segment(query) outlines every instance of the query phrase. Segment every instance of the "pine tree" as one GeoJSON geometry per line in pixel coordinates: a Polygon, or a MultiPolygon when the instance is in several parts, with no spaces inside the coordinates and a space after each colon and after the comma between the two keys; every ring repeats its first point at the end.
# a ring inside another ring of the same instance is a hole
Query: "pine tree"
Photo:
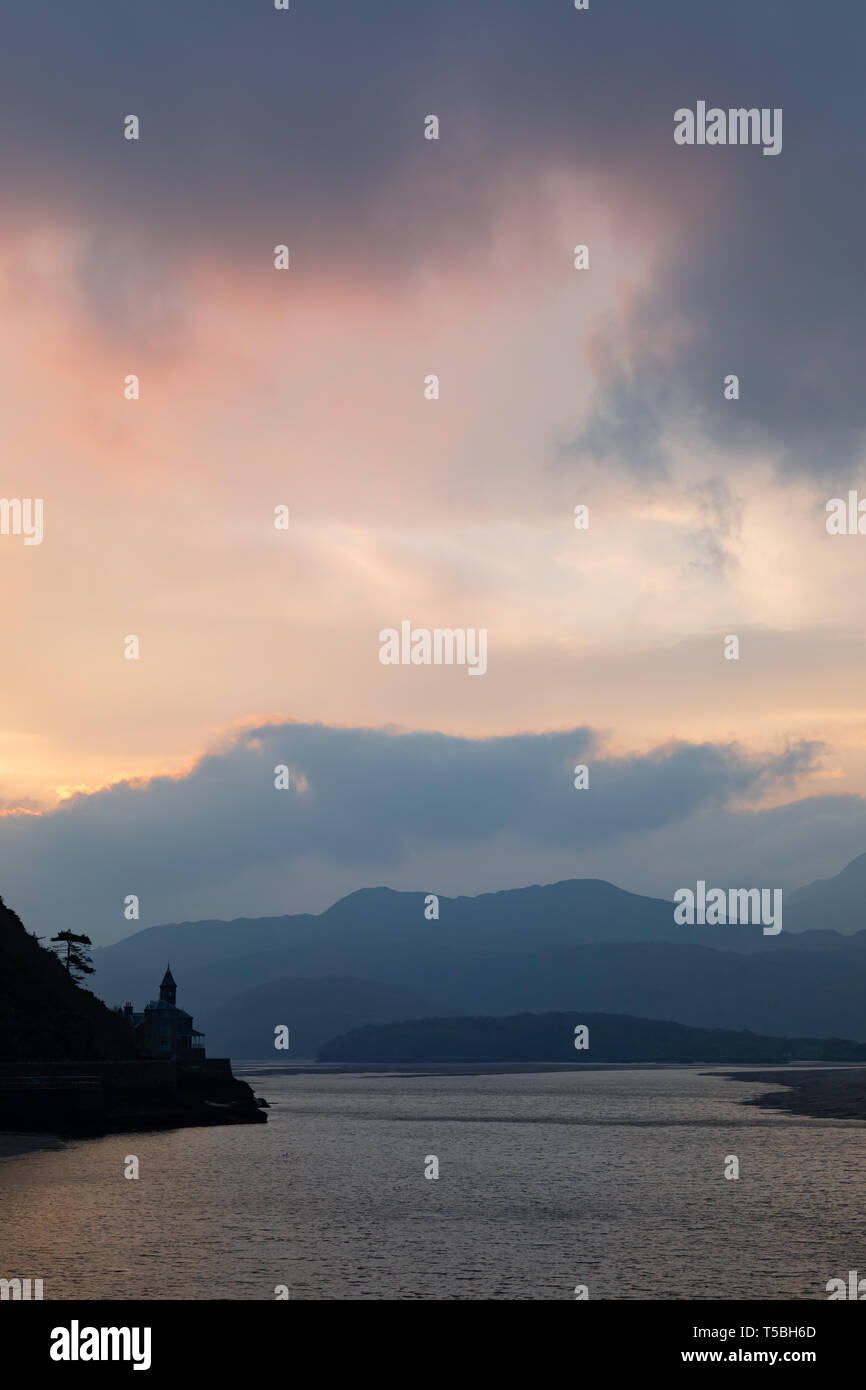
{"type": "MultiPolygon", "coordinates": [[[[74,979],[76,983],[80,983],[84,976],[95,973],[88,948],[92,945],[91,939],[85,935],[78,935],[66,930],[51,938],[51,942],[65,943],[66,951],[66,967],[68,975],[74,979]]],[[[58,954],[62,954],[63,944],[58,947],[58,954]]]]}

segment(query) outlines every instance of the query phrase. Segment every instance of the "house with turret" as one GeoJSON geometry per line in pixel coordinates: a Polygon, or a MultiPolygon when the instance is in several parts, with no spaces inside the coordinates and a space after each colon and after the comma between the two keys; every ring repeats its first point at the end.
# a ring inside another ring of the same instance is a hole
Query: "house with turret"
{"type": "Polygon", "coordinates": [[[173,1060],[183,1063],[200,1062],[205,1059],[205,1034],[194,1029],[192,1016],[177,1006],[177,985],[168,966],[160,986],[159,999],[150,1001],[142,1012],[136,1013],[129,1001],[124,1007],[124,1015],[134,1030],[139,1053],[143,1058],[173,1060]]]}

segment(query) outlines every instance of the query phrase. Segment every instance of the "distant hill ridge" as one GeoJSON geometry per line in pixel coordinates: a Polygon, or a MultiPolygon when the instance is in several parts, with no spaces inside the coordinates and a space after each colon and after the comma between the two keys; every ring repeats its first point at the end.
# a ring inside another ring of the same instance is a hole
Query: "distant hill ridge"
{"type": "Polygon", "coordinates": [[[593,1063],[653,1063],[657,1064],[783,1062],[794,1060],[859,1061],[866,1059],[866,1046],[841,1039],[790,1038],[763,1036],[750,1032],[686,1027],[676,1023],[627,1016],[572,1011],[542,1014],[522,1014],[500,1018],[434,1018],[359,1028],[328,1042],[318,1052],[319,1061],[334,1063],[593,1063]],[[575,1050],[575,1031],[584,1028],[587,1048],[575,1050]]]}

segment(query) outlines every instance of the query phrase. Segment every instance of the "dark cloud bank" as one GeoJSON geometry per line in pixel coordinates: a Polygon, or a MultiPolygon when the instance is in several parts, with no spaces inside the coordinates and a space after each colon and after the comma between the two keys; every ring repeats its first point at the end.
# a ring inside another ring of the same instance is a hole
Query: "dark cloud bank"
{"type": "Polygon", "coordinates": [[[838,490],[858,460],[866,426],[862,379],[866,326],[861,254],[866,226],[862,164],[862,53],[866,22],[863,6],[741,0],[710,6],[687,0],[603,0],[580,14],[565,0],[442,0],[434,6],[393,0],[299,4],[286,13],[230,0],[120,0],[44,6],[17,0],[6,8],[0,63],[0,119],[6,134],[0,160],[11,225],[49,214],[89,229],[81,253],[80,288],[91,311],[127,339],[157,285],[174,285],[181,305],[184,268],[204,258],[272,287],[269,248],[283,240],[292,247],[294,284],[310,273],[359,273],[394,287],[402,275],[479,251],[504,211],[543,202],[543,177],[553,169],[604,181],[610,196],[639,216],[644,201],[665,207],[673,231],[655,281],[626,324],[611,326],[613,370],[591,419],[575,428],[574,453],[616,456],[637,468],[663,470],[662,432],[690,421],[727,449],[769,448],[784,466],[815,472],[838,490]],[[723,106],[783,108],[784,140],[780,156],[764,159],[759,148],[676,148],[672,112],[699,99],[723,106]],[[140,298],[105,291],[113,255],[138,268],[140,298]],[[742,396],[734,410],[722,399],[721,380],[732,371],[741,376],[742,396]],[[142,117],[142,139],[136,146],[120,138],[127,113],[142,117]],[[428,111],[443,121],[438,145],[420,138],[428,111]],[[675,326],[678,346],[659,350],[675,326]]]}
{"type": "MultiPolygon", "coordinates": [[[[793,807],[760,812],[742,808],[771,792],[783,790],[820,755],[812,744],[759,758],[733,746],[677,743],[636,758],[605,757],[590,729],[479,740],[440,735],[285,723],[244,730],[224,747],[201,758],[188,773],[76,796],[51,813],[0,819],[0,881],[5,899],[39,932],[58,922],[91,930],[99,940],[114,939],[144,924],[186,916],[228,917],[323,907],[350,889],[381,881],[435,891],[481,891],[557,877],[604,876],[636,889],[653,863],[665,862],[676,876],[716,860],[722,848],[728,861],[765,843],[775,848],[761,881],[793,853],[800,855],[801,881],[836,865],[834,838],[818,836],[806,863],[802,858],[802,839],[815,831],[795,824],[793,807]],[[124,922],[123,901],[129,893],[141,898],[140,922],[124,922]],[[589,767],[589,790],[574,790],[574,767],[589,767]],[[290,768],[290,789],[275,789],[275,767],[290,768]],[[784,837],[774,830],[779,819],[788,825],[784,837]]],[[[848,800],[847,825],[862,839],[864,824],[860,799],[826,798],[830,806],[848,800]]]]}

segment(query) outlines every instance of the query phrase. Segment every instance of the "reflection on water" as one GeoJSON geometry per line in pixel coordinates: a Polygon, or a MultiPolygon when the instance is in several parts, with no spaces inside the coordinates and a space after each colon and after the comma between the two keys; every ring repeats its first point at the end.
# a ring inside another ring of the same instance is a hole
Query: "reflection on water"
{"type": "Polygon", "coordinates": [[[738,1104],[767,1088],[691,1069],[450,1076],[264,1075],[249,1080],[271,1103],[268,1125],[186,1130],[84,1141],[0,1161],[1,1275],[43,1278],[46,1298],[272,1299],[279,1283],[303,1299],[570,1299],[578,1282],[599,1299],[826,1298],[826,1281],[866,1264],[866,1248],[855,1235],[866,1173],[866,1125],[803,1119],[738,1104]],[[139,1181],[124,1178],[124,1159],[134,1153],[141,1160],[139,1181]],[[727,1154],[740,1158],[740,1181],[723,1178],[727,1154]],[[423,1177],[428,1154],[439,1158],[439,1181],[423,1177]]]}

